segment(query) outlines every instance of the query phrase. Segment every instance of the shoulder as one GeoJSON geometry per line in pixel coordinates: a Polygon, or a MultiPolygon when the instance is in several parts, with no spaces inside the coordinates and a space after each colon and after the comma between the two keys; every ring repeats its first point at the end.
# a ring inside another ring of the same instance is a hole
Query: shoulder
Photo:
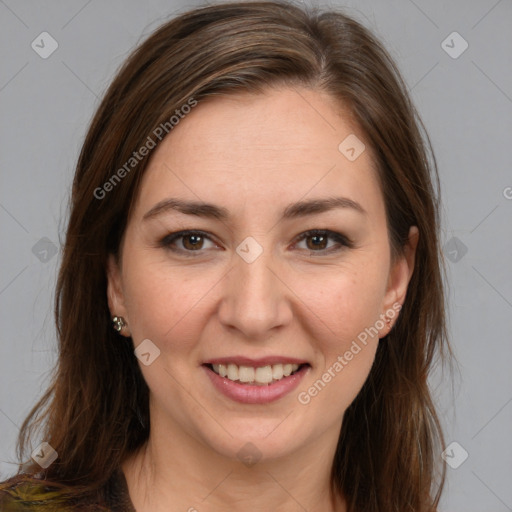
{"type": "Polygon", "coordinates": [[[85,504],[75,500],[71,500],[66,493],[66,487],[58,484],[41,480],[29,475],[20,474],[0,483],[0,512],[103,512],[108,510],[98,505],[85,504]]]}

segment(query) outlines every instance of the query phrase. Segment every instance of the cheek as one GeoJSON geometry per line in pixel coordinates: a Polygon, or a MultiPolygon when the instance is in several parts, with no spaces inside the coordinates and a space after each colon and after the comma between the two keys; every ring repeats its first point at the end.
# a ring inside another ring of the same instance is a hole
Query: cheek
{"type": "Polygon", "coordinates": [[[311,331],[311,338],[315,340],[315,360],[317,364],[313,371],[312,377],[300,391],[299,402],[305,404],[310,402],[313,408],[318,407],[318,414],[327,414],[334,418],[339,417],[356,397],[368,376],[374,360],[379,341],[376,323],[379,319],[381,303],[385,286],[385,278],[380,265],[367,265],[360,271],[356,271],[354,267],[348,268],[322,279],[317,274],[314,288],[309,284],[301,288],[305,303],[310,311],[308,324],[311,331]]]}
{"type": "Polygon", "coordinates": [[[127,276],[125,292],[133,337],[136,343],[145,338],[149,338],[161,348],[173,344],[173,350],[190,349],[194,337],[198,338],[204,319],[203,311],[208,301],[206,292],[214,286],[214,278],[200,280],[189,277],[177,267],[171,268],[159,261],[134,260],[126,263],[126,271],[127,276]]]}
{"type": "Polygon", "coordinates": [[[304,311],[310,310],[309,315],[311,324],[319,334],[318,340],[324,340],[325,348],[327,352],[343,350],[345,343],[355,337],[366,328],[374,325],[379,316],[384,295],[386,281],[384,272],[380,265],[363,265],[358,268],[354,266],[340,267],[329,272],[312,274],[307,277],[303,274],[296,282],[295,290],[298,296],[304,304],[304,311]]]}
{"type": "Polygon", "coordinates": [[[375,338],[363,343],[355,339],[348,343],[340,350],[336,354],[312,386],[321,390],[323,397],[318,403],[319,409],[326,412],[330,410],[333,417],[342,416],[344,412],[356,398],[368,377],[374,360],[379,340],[375,338]]]}

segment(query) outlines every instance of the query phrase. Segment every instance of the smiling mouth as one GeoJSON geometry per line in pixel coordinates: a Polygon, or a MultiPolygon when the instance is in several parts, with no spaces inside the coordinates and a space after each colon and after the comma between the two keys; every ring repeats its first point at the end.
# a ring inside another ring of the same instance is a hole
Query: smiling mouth
{"type": "Polygon", "coordinates": [[[209,369],[218,375],[231,381],[243,384],[266,386],[273,384],[280,381],[289,376],[296,373],[306,366],[310,366],[307,363],[303,364],[280,364],[268,365],[257,367],[245,366],[241,366],[234,364],[205,364],[209,369]]]}

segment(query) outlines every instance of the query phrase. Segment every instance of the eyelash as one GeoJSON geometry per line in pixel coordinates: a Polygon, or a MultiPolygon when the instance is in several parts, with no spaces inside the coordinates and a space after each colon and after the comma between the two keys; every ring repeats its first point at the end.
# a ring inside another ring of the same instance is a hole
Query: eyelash
{"type": "MultiPolygon", "coordinates": [[[[294,244],[298,243],[309,237],[316,236],[324,236],[337,242],[341,246],[337,248],[324,249],[316,251],[314,250],[309,250],[309,253],[319,253],[320,256],[343,250],[345,248],[353,248],[353,242],[343,235],[334,231],[317,229],[313,229],[305,232],[300,235],[295,239],[294,244]]],[[[213,241],[207,233],[199,230],[184,230],[169,234],[159,241],[159,246],[160,246],[173,252],[181,254],[187,257],[195,257],[200,256],[203,250],[199,249],[195,251],[180,249],[171,246],[178,239],[193,235],[198,235],[211,241],[213,241]]]]}

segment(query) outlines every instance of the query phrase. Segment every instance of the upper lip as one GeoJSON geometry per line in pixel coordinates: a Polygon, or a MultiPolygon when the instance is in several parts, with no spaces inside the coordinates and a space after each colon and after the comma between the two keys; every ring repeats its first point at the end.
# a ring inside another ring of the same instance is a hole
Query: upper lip
{"type": "Polygon", "coordinates": [[[252,358],[241,356],[233,356],[231,357],[223,357],[213,358],[206,361],[202,364],[222,364],[226,365],[230,364],[234,364],[238,366],[261,367],[269,365],[284,364],[308,364],[307,361],[293,357],[279,356],[270,356],[259,358],[252,358]]]}

